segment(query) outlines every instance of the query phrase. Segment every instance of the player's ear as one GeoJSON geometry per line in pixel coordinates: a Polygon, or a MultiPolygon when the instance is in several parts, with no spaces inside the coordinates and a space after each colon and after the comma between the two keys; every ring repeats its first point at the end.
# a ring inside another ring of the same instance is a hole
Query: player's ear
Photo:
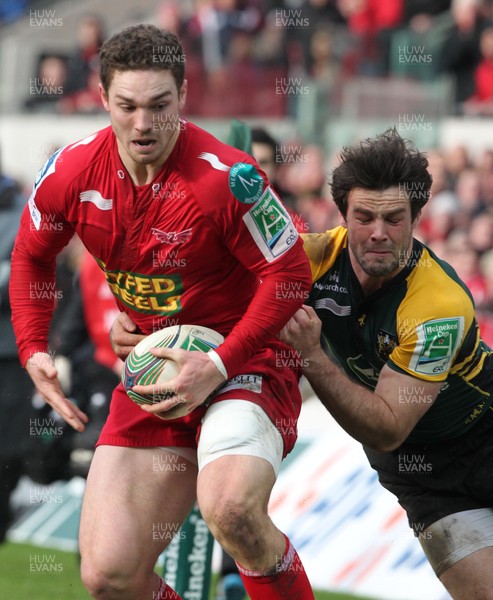
{"type": "Polygon", "coordinates": [[[346,228],[347,228],[347,224],[345,216],[341,213],[339,213],[339,219],[340,225],[346,228]]]}
{"type": "Polygon", "coordinates": [[[187,92],[187,87],[188,83],[186,79],[183,82],[181,87],[178,93],[178,97],[179,103],[178,105],[179,111],[183,110],[183,109],[185,105],[187,92]]]}
{"type": "Polygon", "coordinates": [[[109,111],[109,105],[108,96],[102,84],[100,83],[99,82],[98,87],[98,88],[102,103],[106,111],[109,111]]]}

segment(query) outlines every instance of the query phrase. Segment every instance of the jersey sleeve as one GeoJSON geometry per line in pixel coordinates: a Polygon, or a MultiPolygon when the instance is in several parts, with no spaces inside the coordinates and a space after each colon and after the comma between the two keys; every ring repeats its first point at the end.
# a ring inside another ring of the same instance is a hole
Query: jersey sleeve
{"type": "Polygon", "coordinates": [[[288,213],[271,187],[264,180],[256,198],[249,200],[230,183],[230,191],[226,200],[226,210],[221,211],[222,219],[221,225],[224,242],[233,256],[261,280],[254,297],[243,316],[217,351],[230,377],[238,373],[242,366],[265,342],[267,338],[276,335],[308,296],[311,281],[308,261],[303,250],[302,242],[288,213]]]}
{"type": "Polygon", "coordinates": [[[336,259],[345,245],[347,240],[347,229],[343,227],[338,227],[323,233],[303,234],[301,235],[304,245],[304,250],[308,258],[313,282],[317,281],[321,277],[332,267],[336,259]]]}
{"type": "Polygon", "coordinates": [[[12,320],[17,342],[20,362],[24,366],[30,356],[36,352],[46,352],[50,321],[57,299],[55,268],[57,255],[72,237],[74,232],[64,215],[64,192],[62,183],[56,173],[57,161],[62,150],[58,150],[47,162],[39,172],[29,200],[23,212],[12,256],[10,290],[12,320]]]}
{"type": "MultiPolygon", "coordinates": [[[[470,330],[474,323],[474,308],[472,300],[457,282],[448,277],[444,277],[440,267],[430,259],[427,276],[419,285],[412,286],[398,310],[396,324],[399,343],[389,357],[388,366],[394,370],[405,373],[422,380],[439,382],[445,380],[454,367],[454,364],[470,330]]],[[[427,260],[426,255],[422,260],[427,260]]]]}

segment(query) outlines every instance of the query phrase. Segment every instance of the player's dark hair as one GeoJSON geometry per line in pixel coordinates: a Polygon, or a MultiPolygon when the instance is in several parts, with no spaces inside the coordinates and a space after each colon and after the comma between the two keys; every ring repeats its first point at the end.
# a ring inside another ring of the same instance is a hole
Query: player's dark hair
{"type": "Polygon", "coordinates": [[[178,91],[184,82],[185,70],[185,60],[182,47],[177,37],[172,33],[147,24],[141,24],[123,29],[104,42],[100,54],[100,77],[102,85],[107,93],[115,72],[122,72],[130,70],[168,70],[173,75],[178,91]]]}
{"type": "Polygon", "coordinates": [[[427,169],[428,161],[424,154],[418,151],[411,141],[403,139],[394,128],[390,128],[382,134],[365,140],[358,145],[344,148],[341,154],[341,163],[333,171],[330,185],[333,198],[342,215],[346,218],[348,203],[348,196],[353,188],[359,188],[382,191],[390,187],[398,187],[409,199],[411,211],[411,216],[413,221],[429,199],[432,178],[427,169]]]}
{"type": "Polygon", "coordinates": [[[251,142],[253,143],[262,144],[267,146],[271,149],[274,162],[279,162],[278,158],[279,152],[278,145],[276,141],[265,129],[259,127],[255,127],[251,129],[251,142]]]}

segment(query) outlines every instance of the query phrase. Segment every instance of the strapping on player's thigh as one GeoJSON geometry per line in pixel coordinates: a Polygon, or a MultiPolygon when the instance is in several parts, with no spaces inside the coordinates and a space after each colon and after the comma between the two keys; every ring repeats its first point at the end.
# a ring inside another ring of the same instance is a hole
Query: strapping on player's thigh
{"type": "Polygon", "coordinates": [[[262,408],[255,403],[244,400],[235,399],[221,401],[214,404],[208,409],[203,421],[198,446],[198,461],[199,471],[207,464],[223,456],[230,455],[238,455],[251,456],[267,460],[272,466],[277,477],[281,465],[283,454],[283,440],[281,435],[262,408]]]}
{"type": "Polygon", "coordinates": [[[449,568],[464,558],[479,550],[489,547],[493,547],[493,508],[482,508],[459,512],[443,517],[428,527],[425,531],[418,535],[419,540],[428,559],[438,578],[449,568]]]}

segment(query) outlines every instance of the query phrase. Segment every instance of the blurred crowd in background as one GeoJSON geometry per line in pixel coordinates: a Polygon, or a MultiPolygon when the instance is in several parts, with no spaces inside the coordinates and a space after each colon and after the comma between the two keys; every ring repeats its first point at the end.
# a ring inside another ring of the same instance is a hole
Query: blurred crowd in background
{"type": "MultiPolygon", "coordinates": [[[[454,113],[483,115],[486,124],[493,113],[493,0],[295,0],[282,2],[253,0],[162,0],[156,3],[155,23],[178,34],[185,48],[189,89],[185,117],[245,117],[262,119],[288,117],[292,108],[290,94],[275,93],[272,82],[278,80],[281,88],[295,81],[314,81],[337,102],[339,85],[354,77],[399,77],[429,80],[446,73],[455,83],[454,113]],[[424,48],[429,48],[434,60],[427,62],[424,48]]],[[[31,191],[25,182],[15,182],[2,170],[0,160],[0,317],[2,328],[0,347],[1,414],[0,435],[0,514],[7,515],[8,499],[22,472],[44,483],[63,477],[85,473],[91,454],[86,455],[106,414],[109,398],[119,365],[105,341],[98,339],[83,299],[92,294],[100,308],[100,330],[108,331],[116,310],[104,281],[95,274],[85,278],[81,266],[91,261],[75,239],[59,257],[58,304],[51,334],[52,349],[70,360],[72,376],[65,379],[66,388],[93,417],[95,425],[82,440],[74,444],[72,434],[64,429],[64,436],[29,439],[23,445],[13,424],[33,419],[58,420],[33,394],[32,388],[19,364],[11,327],[8,298],[10,252],[19,215],[31,191]],[[59,460],[50,463],[42,448],[57,449],[59,460]],[[95,286],[91,293],[82,290],[90,281],[95,286]],[[4,388],[13,379],[16,390],[4,388]],[[30,447],[30,457],[26,464],[26,447],[30,447]],[[82,325],[74,332],[73,323],[82,325]]],[[[433,181],[432,194],[414,234],[456,269],[473,294],[484,340],[493,348],[493,140],[491,148],[476,155],[471,147],[433,148],[428,154],[433,181]]],[[[299,231],[318,232],[339,225],[339,216],[329,194],[328,175],[337,162],[337,154],[328,157],[322,147],[300,137],[279,140],[274,127],[256,133],[258,163],[267,172],[291,211],[299,231]]],[[[50,53],[49,46],[37,57],[35,77],[64,93],[30,95],[20,110],[58,114],[94,114],[102,111],[98,90],[98,54],[102,41],[112,32],[100,16],[91,14],[79,20],[76,46],[67,54],[50,53]]],[[[0,31],[40,4],[27,0],[0,2],[0,31]]],[[[6,531],[7,517],[0,524],[0,541],[6,531]]]]}
{"type": "MultiPolygon", "coordinates": [[[[190,115],[216,117],[243,115],[286,116],[293,108],[289,94],[273,93],[273,82],[278,82],[277,89],[301,80],[323,89],[333,104],[341,101],[338,91],[343,83],[355,77],[401,77],[429,82],[444,75],[452,79],[455,92],[454,110],[460,113],[493,114],[493,0],[266,0],[158,0],[153,22],[180,35],[186,55],[188,76],[194,83],[189,92],[187,110],[190,115]],[[227,104],[221,101],[227,95],[227,104]]],[[[76,45],[70,53],[50,53],[49,43],[38,57],[35,76],[40,80],[51,80],[53,87],[63,88],[63,94],[40,94],[26,99],[25,110],[49,109],[63,113],[102,111],[97,90],[97,52],[109,26],[96,14],[80,20],[76,45]]],[[[0,22],[6,25],[38,5],[36,0],[13,0],[2,4],[0,22]]]]}

